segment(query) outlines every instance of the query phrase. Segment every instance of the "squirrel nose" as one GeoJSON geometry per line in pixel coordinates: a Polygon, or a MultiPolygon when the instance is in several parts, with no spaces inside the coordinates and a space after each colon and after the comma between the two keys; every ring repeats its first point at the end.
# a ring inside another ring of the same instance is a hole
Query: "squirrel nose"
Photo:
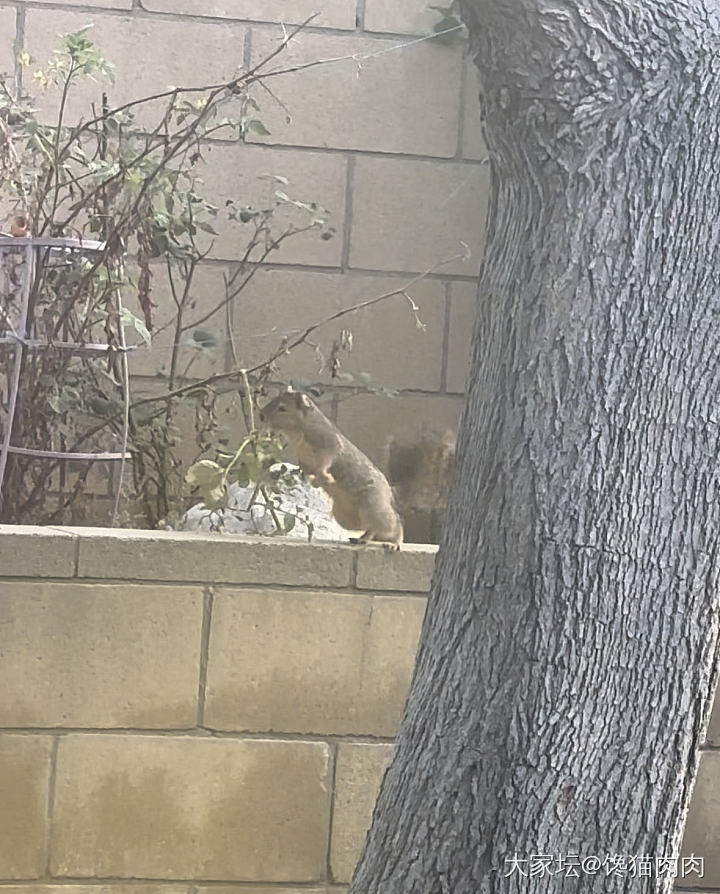
{"type": "Polygon", "coordinates": [[[261,422],[264,422],[265,420],[265,418],[262,412],[261,414],[260,412],[259,417],[261,422]]]}

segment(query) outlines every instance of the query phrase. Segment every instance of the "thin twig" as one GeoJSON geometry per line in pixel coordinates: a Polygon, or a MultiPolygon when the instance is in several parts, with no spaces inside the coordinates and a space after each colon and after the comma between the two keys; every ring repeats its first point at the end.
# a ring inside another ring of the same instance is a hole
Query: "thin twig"
{"type": "MultiPolygon", "coordinates": [[[[439,38],[462,29],[462,24],[446,30],[387,47],[376,52],[363,54],[359,53],[313,60],[280,69],[274,69],[262,75],[263,79],[301,71],[319,66],[335,64],[342,62],[351,61],[361,66],[362,63],[396,51],[403,50],[420,43],[439,38]]],[[[283,43],[282,48],[287,44],[283,43]]]]}
{"type": "MultiPolygon", "coordinates": [[[[336,312],[304,329],[297,338],[283,346],[262,362],[245,370],[246,374],[250,375],[268,367],[276,360],[302,344],[311,333],[335,320],[386,300],[397,295],[403,295],[414,285],[439,269],[458,260],[466,260],[470,257],[468,247],[462,242],[464,249],[462,253],[438,262],[412,278],[399,287],[336,312]]],[[[134,409],[140,406],[179,397],[190,392],[197,391],[221,381],[236,379],[242,376],[242,370],[236,369],[223,373],[217,373],[191,384],[178,388],[159,396],[144,398],[132,404],[134,409]]]]}

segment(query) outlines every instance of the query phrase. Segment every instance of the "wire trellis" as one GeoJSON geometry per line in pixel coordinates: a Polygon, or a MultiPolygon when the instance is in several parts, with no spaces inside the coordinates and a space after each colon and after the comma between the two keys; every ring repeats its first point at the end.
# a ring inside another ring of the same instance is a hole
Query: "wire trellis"
{"type": "Polygon", "coordinates": [[[44,460],[91,462],[120,462],[121,471],[113,513],[113,524],[117,518],[124,465],[130,454],[127,450],[128,433],[129,383],[128,361],[122,321],[122,301],[118,292],[115,297],[118,314],[119,345],[55,340],[51,342],[31,337],[33,323],[30,302],[33,280],[40,264],[59,263],[71,258],[96,257],[105,250],[105,243],[71,238],[44,238],[0,236],[0,351],[10,351],[14,354],[11,370],[4,383],[0,376],[0,509],[3,504],[3,490],[9,458],[12,454],[44,460]],[[66,351],[79,356],[106,355],[111,351],[119,351],[124,404],[122,451],[74,452],[46,449],[38,445],[14,444],[13,437],[25,353],[49,349],[66,351]]]}

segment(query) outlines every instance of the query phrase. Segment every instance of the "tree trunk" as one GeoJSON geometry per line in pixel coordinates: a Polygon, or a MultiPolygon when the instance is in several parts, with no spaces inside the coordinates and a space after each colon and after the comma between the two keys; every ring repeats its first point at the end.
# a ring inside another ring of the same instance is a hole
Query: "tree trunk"
{"type": "Polygon", "coordinates": [[[492,177],[486,258],[479,286],[478,315],[455,480],[405,720],[351,891],[357,894],[484,894],[488,892],[665,892],[674,886],[666,867],[655,864],[650,877],[612,871],[612,860],[573,869],[557,860],[677,855],[711,700],[718,635],[719,554],[720,222],[720,65],[720,12],[712,0],[466,0],[461,4],[480,74],[492,177]],[[553,855],[551,870],[526,878],[532,855],[553,855]]]}

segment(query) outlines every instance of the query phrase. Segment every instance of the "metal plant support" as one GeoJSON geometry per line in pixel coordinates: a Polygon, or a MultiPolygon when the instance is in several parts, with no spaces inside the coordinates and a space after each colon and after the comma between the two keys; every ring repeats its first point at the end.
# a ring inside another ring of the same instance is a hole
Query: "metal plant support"
{"type": "MultiPolygon", "coordinates": [[[[43,459],[67,461],[119,461],[121,465],[121,480],[125,461],[131,457],[126,448],[128,435],[129,377],[127,355],[122,322],[119,323],[119,346],[104,344],[84,344],[67,341],[44,342],[30,337],[32,323],[29,304],[33,279],[39,264],[62,263],[72,257],[95,256],[104,250],[105,244],[101,242],[68,238],[53,238],[9,237],[0,235],[0,351],[13,351],[14,361],[6,386],[6,399],[3,400],[3,384],[0,380],[0,507],[3,500],[3,488],[9,455],[15,454],[43,459]],[[123,450],[119,452],[99,452],[89,453],[49,450],[12,443],[18,395],[20,388],[24,351],[44,351],[50,348],[67,351],[77,355],[107,354],[111,350],[120,352],[120,357],[125,404],[123,440],[123,450]]],[[[113,515],[113,523],[116,519],[122,480],[117,484],[117,494],[113,515]]],[[[118,294],[117,299],[118,313],[123,308],[118,294]]]]}

